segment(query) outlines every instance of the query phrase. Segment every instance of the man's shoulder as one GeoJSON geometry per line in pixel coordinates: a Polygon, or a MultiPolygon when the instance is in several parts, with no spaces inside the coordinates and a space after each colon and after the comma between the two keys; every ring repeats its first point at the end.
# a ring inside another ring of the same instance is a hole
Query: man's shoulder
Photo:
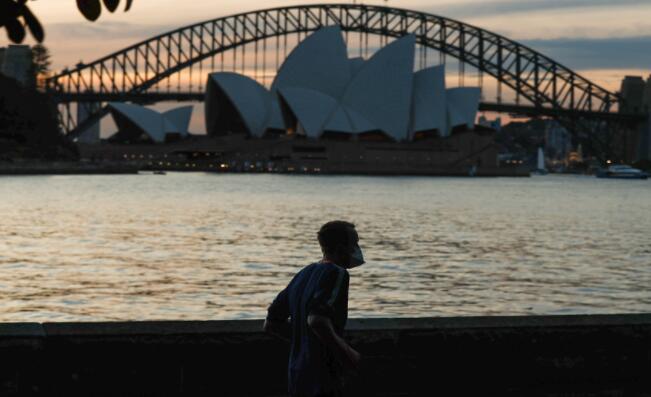
{"type": "Polygon", "coordinates": [[[316,263],[322,271],[324,275],[328,278],[338,279],[339,278],[344,279],[348,279],[349,275],[348,270],[335,264],[331,263],[316,263]]]}
{"type": "Polygon", "coordinates": [[[305,266],[297,272],[294,276],[292,281],[303,278],[304,277],[309,277],[309,276],[315,269],[318,264],[318,262],[314,262],[305,266]]]}
{"type": "Polygon", "coordinates": [[[319,262],[313,262],[303,267],[297,274],[301,274],[308,273],[315,270],[316,267],[318,266],[319,262]]]}

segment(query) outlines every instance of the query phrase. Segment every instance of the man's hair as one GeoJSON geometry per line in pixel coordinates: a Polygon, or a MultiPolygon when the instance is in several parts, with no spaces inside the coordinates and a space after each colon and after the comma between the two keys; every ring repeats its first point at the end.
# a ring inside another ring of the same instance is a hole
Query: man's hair
{"type": "Polygon", "coordinates": [[[349,222],[337,220],[339,221],[332,221],[325,224],[321,227],[318,233],[318,240],[323,252],[327,254],[334,253],[338,246],[348,246],[353,233],[356,234],[355,225],[349,222]]]}

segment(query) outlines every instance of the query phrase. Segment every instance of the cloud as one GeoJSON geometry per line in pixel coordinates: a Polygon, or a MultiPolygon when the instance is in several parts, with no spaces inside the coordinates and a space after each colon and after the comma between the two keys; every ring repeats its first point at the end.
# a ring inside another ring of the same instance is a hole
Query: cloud
{"type": "Polygon", "coordinates": [[[177,28],[179,26],[163,25],[153,25],[137,24],[125,22],[109,21],[99,21],[95,23],[54,23],[47,26],[48,39],[63,38],[79,40],[143,40],[177,28]]]}
{"type": "MultiPolygon", "coordinates": [[[[522,26],[529,24],[529,28],[512,25],[503,25],[501,18],[488,27],[531,47],[572,69],[579,70],[618,69],[651,69],[651,25],[642,25],[630,24],[629,29],[617,33],[616,39],[614,33],[598,38],[581,38],[583,32],[566,29],[562,31],[551,25],[553,21],[543,24],[544,21],[522,21],[522,26]],[[534,25],[555,32],[556,36],[552,37],[533,30],[534,25]],[[499,31],[498,26],[504,29],[515,28],[518,33],[499,31]],[[521,38],[525,30],[530,34],[527,39],[521,38]]],[[[54,69],[59,70],[68,65],[72,65],[82,58],[85,62],[89,62],[148,38],[176,29],[185,23],[173,24],[164,23],[152,24],[100,20],[96,23],[53,23],[48,25],[46,43],[52,51],[54,58],[54,69]]],[[[604,0],[523,0],[517,1],[497,0],[458,5],[443,5],[435,11],[448,16],[446,9],[454,8],[472,10],[473,15],[490,12],[496,12],[513,6],[512,10],[528,11],[556,9],[571,7],[602,7],[603,12],[610,3],[604,0]],[[475,11],[474,4],[478,7],[475,11]]],[[[619,0],[617,5],[632,6],[649,2],[634,0],[619,0]]],[[[580,20],[580,12],[567,13],[580,20]]],[[[572,25],[572,29],[579,29],[580,26],[572,25]]]]}
{"type": "Polygon", "coordinates": [[[468,17],[475,18],[479,17],[519,13],[528,13],[569,9],[593,8],[614,7],[620,8],[627,7],[649,5],[649,0],[619,0],[615,1],[611,0],[490,0],[486,1],[467,2],[443,5],[435,7],[428,7],[428,11],[441,15],[457,18],[464,18],[468,17]]]}
{"type": "Polygon", "coordinates": [[[53,70],[59,70],[81,61],[89,62],[162,33],[176,29],[176,26],[164,25],[151,25],[114,21],[99,21],[95,23],[54,23],[46,26],[46,39],[44,44],[49,47],[53,56],[53,70]]]}
{"type": "Polygon", "coordinates": [[[616,38],[583,38],[579,39],[573,38],[526,40],[520,42],[546,55],[556,61],[572,69],[584,70],[599,69],[642,69],[651,70],[651,53],[650,48],[651,36],[637,36],[639,37],[616,38]]]}

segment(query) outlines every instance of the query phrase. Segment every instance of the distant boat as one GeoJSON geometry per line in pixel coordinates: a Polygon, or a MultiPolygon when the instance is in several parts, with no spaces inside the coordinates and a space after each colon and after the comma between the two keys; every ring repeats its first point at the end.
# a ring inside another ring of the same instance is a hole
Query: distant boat
{"type": "Polygon", "coordinates": [[[542,147],[538,149],[537,160],[537,168],[531,173],[539,175],[544,175],[548,174],[548,172],[545,166],[545,160],[543,151],[542,147]]]}
{"type": "Polygon", "coordinates": [[[152,172],[154,173],[152,174],[157,175],[166,175],[166,172],[161,170],[157,170],[152,172]]]}
{"type": "Polygon", "coordinates": [[[605,169],[599,170],[596,175],[599,178],[628,179],[648,179],[648,174],[640,170],[627,165],[612,165],[605,169]]]}

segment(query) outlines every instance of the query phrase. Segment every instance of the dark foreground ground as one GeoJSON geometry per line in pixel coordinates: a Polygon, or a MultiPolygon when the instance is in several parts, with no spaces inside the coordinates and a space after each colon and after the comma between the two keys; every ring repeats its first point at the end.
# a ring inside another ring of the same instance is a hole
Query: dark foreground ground
{"type": "MultiPolygon", "coordinates": [[[[631,315],[432,318],[408,319],[353,319],[349,321],[348,337],[365,358],[360,375],[349,383],[350,396],[457,396],[461,395],[502,396],[651,396],[651,314],[631,315]]],[[[260,332],[261,320],[239,321],[91,323],[36,323],[0,324],[0,395],[113,396],[285,396],[288,346],[260,332]]]]}

